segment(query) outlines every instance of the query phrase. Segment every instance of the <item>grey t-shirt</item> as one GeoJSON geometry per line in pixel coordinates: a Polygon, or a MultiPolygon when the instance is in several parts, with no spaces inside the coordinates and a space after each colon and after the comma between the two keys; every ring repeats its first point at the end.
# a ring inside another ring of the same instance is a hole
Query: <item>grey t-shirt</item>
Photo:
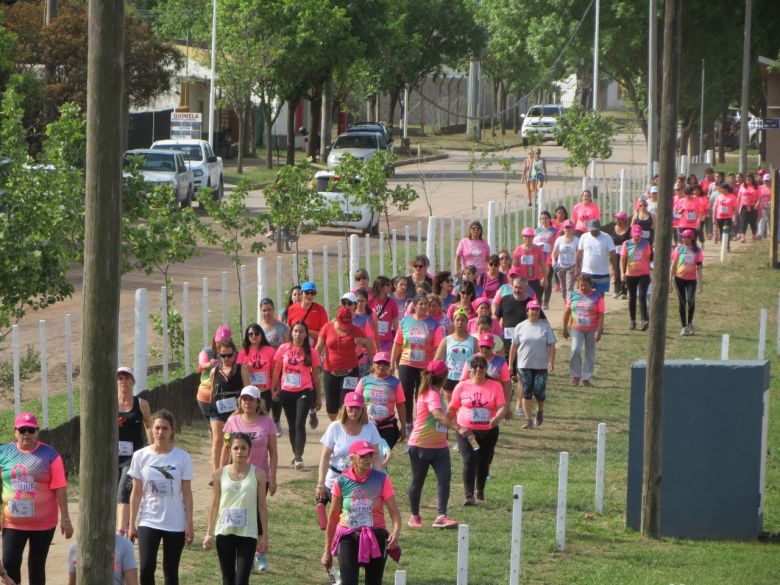
{"type": "MultiPolygon", "coordinates": [[[[125,585],[124,574],[125,571],[137,568],[133,547],[129,540],[121,536],[115,536],[115,549],[113,563],[113,568],[114,576],[112,585],[125,585]]],[[[72,574],[76,573],[77,541],[70,546],[68,558],[68,572],[72,574]]]]}
{"type": "Polygon", "coordinates": [[[278,349],[285,341],[285,336],[288,334],[289,330],[288,326],[279,321],[275,321],[274,325],[270,327],[260,325],[263,331],[269,344],[275,349],[278,349]]]}
{"type": "Polygon", "coordinates": [[[512,338],[512,343],[518,345],[517,358],[517,369],[548,369],[548,345],[556,343],[556,337],[548,321],[543,318],[534,323],[527,319],[516,326],[512,338]]]}

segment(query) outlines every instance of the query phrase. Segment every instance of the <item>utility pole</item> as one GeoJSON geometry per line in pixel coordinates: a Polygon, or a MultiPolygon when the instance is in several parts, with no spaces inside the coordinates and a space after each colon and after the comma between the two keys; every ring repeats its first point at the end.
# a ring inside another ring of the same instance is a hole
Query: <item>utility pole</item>
{"type": "Polygon", "coordinates": [[[742,72],[741,99],[740,120],[740,153],[739,172],[743,173],[747,173],[747,151],[749,138],[748,115],[749,90],[750,48],[750,43],[752,12],[752,0],[746,0],[743,47],[742,72]]]}
{"type": "Polygon", "coordinates": [[[480,81],[480,68],[481,64],[480,59],[474,57],[470,60],[468,84],[467,129],[467,133],[470,139],[474,141],[479,141],[481,137],[481,127],[479,117],[479,102],[481,94],[480,81]]]}
{"type": "Polygon", "coordinates": [[[595,12],[594,35],[593,64],[593,77],[592,100],[593,98],[592,108],[594,111],[598,110],[598,90],[599,68],[599,38],[600,16],[600,0],[595,0],[595,12]]]}
{"type": "Polygon", "coordinates": [[[333,96],[332,75],[329,75],[323,85],[322,95],[321,110],[320,146],[320,161],[326,161],[326,151],[331,141],[333,101],[333,96]]]}
{"type": "Polygon", "coordinates": [[[122,110],[124,56],[124,0],[89,0],[85,228],[82,315],[83,349],[81,363],[80,426],[80,476],[90,480],[81,482],[78,557],[76,565],[78,583],[82,585],[104,585],[112,582],[115,541],[117,435],[115,393],[111,390],[116,384],[120,266],[122,195],[122,175],[120,141],[122,110]]]}
{"type": "MultiPolygon", "coordinates": [[[[217,20],[217,0],[213,0],[212,7],[212,24],[211,47],[210,76],[209,122],[208,131],[208,140],[214,150],[216,150],[214,142],[214,134],[216,110],[216,88],[215,84],[216,70],[216,42],[217,20]]],[[[266,147],[270,150],[271,146],[269,143],[266,147]]]]}
{"type": "Polygon", "coordinates": [[[657,0],[650,0],[648,34],[648,107],[647,130],[647,181],[649,185],[652,180],[654,163],[656,159],[657,145],[657,74],[658,70],[657,63],[657,0]]]}
{"type": "MultiPolygon", "coordinates": [[[[44,26],[49,26],[57,16],[58,10],[58,0],[45,0],[44,15],[44,26]]],[[[53,121],[55,114],[55,108],[50,98],[44,100],[43,109],[43,114],[46,123],[53,121]]],[[[52,84],[55,76],[55,65],[50,65],[45,68],[45,82],[47,85],[52,84]]]]}
{"type": "Polygon", "coordinates": [[[665,353],[671,243],[672,193],[671,189],[676,173],[676,153],[682,10],[683,0],[665,0],[662,93],[661,101],[659,195],[656,225],[657,234],[653,275],[654,290],[651,301],[649,341],[646,374],[644,417],[641,534],[646,537],[657,538],[660,529],[661,459],[662,448],[661,431],[663,388],[663,372],[665,353]]]}

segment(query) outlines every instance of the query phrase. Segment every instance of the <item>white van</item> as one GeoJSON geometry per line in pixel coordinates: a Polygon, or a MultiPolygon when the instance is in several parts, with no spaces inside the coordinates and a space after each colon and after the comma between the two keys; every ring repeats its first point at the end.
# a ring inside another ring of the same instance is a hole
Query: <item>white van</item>
{"type": "Polygon", "coordinates": [[[554,131],[558,124],[558,120],[563,113],[565,109],[562,105],[556,104],[549,104],[545,105],[533,105],[523,117],[521,129],[521,134],[523,145],[527,146],[530,133],[541,133],[543,141],[554,139],[554,131]]]}

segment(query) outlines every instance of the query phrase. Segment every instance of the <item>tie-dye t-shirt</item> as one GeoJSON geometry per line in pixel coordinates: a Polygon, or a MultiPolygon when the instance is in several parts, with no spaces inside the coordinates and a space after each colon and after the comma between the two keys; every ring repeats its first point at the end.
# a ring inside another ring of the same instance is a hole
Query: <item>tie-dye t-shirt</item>
{"type": "Polygon", "coordinates": [[[447,437],[447,427],[438,422],[431,412],[437,409],[444,411],[442,401],[438,390],[431,388],[419,394],[416,403],[416,412],[413,429],[408,440],[409,446],[434,449],[448,448],[447,437]]]}
{"type": "Polygon", "coordinates": [[[394,343],[402,346],[400,364],[424,369],[432,357],[442,338],[441,329],[434,320],[419,320],[412,316],[406,316],[400,322],[394,343]]]}
{"type": "Polygon", "coordinates": [[[590,331],[598,327],[598,319],[599,313],[605,313],[605,304],[603,296],[596,291],[592,291],[587,295],[582,294],[579,290],[573,290],[566,302],[566,306],[571,308],[572,317],[571,326],[574,328],[584,332],[590,331]]]}
{"type": "Polygon", "coordinates": [[[370,420],[378,423],[395,415],[396,404],[404,403],[406,399],[399,379],[392,375],[382,378],[372,375],[367,375],[360,380],[354,391],[363,395],[370,420]]]}
{"type": "Polygon", "coordinates": [[[23,530],[48,530],[56,527],[58,518],[58,506],[56,496],[56,490],[67,487],[63,461],[54,448],[40,441],[32,451],[22,451],[15,442],[0,446],[0,476],[2,480],[2,499],[4,503],[2,517],[2,527],[23,530]]]}
{"type": "Polygon", "coordinates": [[[671,261],[675,277],[685,280],[697,280],[697,266],[703,263],[703,252],[701,248],[693,249],[681,245],[674,248],[671,255],[671,261]]]}
{"type": "Polygon", "coordinates": [[[650,274],[650,269],[651,247],[647,239],[642,238],[638,243],[631,240],[626,241],[622,244],[620,255],[627,258],[626,271],[626,276],[638,276],[650,274]]]}
{"type": "Polygon", "coordinates": [[[533,240],[533,244],[542,248],[546,265],[551,265],[551,254],[553,249],[554,243],[557,238],[558,232],[556,228],[552,226],[546,228],[539,226],[535,229],[536,235],[533,240]]]}
{"type": "Polygon", "coordinates": [[[385,521],[383,508],[385,501],[394,496],[394,490],[390,478],[385,473],[372,469],[368,475],[364,477],[357,476],[351,467],[334,480],[332,491],[333,496],[342,498],[342,510],[339,525],[349,529],[359,529],[365,526],[376,528],[385,528],[385,521]]]}

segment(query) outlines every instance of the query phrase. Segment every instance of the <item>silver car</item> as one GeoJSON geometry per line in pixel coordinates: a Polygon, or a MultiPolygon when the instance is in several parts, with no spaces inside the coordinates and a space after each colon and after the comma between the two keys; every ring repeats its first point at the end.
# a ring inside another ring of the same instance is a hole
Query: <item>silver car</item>
{"type": "MultiPolygon", "coordinates": [[[[340,134],[333,144],[327,158],[327,168],[330,169],[337,167],[342,157],[347,153],[360,160],[366,160],[377,155],[385,157],[386,161],[389,157],[390,151],[382,133],[376,132],[351,132],[340,134]]],[[[392,174],[393,166],[388,163],[388,171],[392,174]]]]}
{"type": "Polygon", "coordinates": [[[364,234],[378,235],[379,229],[380,214],[372,211],[368,205],[354,206],[349,198],[344,194],[339,182],[341,178],[332,171],[318,171],[314,178],[314,188],[326,201],[338,203],[343,216],[330,224],[337,227],[345,227],[359,230],[364,234]]]}
{"type": "Polygon", "coordinates": [[[167,184],[171,186],[177,201],[184,207],[190,207],[193,198],[194,188],[194,181],[193,172],[187,166],[180,152],[170,150],[134,149],[126,152],[124,156],[124,167],[128,167],[132,157],[142,157],[142,162],[139,170],[145,181],[153,185],[167,184]]]}

